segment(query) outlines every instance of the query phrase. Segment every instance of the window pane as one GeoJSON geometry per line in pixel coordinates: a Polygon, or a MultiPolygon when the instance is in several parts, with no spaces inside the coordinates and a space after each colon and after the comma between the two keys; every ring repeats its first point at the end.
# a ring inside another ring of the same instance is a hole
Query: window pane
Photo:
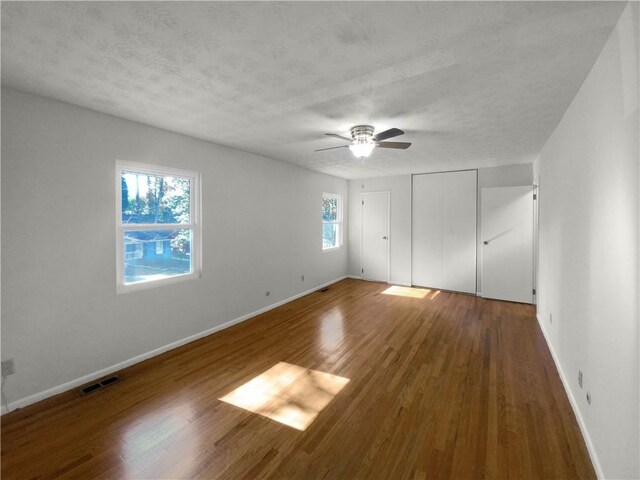
{"type": "Polygon", "coordinates": [[[338,241],[339,237],[338,232],[338,224],[323,224],[322,231],[323,249],[331,248],[339,246],[338,241]]]}
{"type": "Polygon", "coordinates": [[[133,230],[124,232],[124,274],[125,284],[129,284],[154,280],[192,273],[191,245],[192,233],[191,229],[165,229],[163,230],[133,230]]]}
{"type": "Polygon", "coordinates": [[[174,223],[190,223],[190,179],[123,171],[121,175],[122,207],[122,222],[126,224],[157,223],[161,224],[174,223]]]}
{"type": "Polygon", "coordinates": [[[323,202],[322,217],[323,221],[337,221],[338,205],[338,198],[333,198],[323,197],[323,202]]]}

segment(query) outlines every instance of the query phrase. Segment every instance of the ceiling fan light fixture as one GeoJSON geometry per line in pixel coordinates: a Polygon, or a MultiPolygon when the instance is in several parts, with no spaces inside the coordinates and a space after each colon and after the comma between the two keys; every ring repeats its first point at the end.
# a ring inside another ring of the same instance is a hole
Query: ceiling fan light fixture
{"type": "Polygon", "coordinates": [[[352,128],[351,131],[353,142],[349,147],[352,153],[358,158],[364,158],[369,156],[372,152],[376,145],[373,140],[374,127],[367,125],[359,125],[352,128]]]}
{"type": "Polygon", "coordinates": [[[369,156],[372,152],[375,147],[375,144],[371,142],[365,142],[361,143],[355,143],[349,146],[349,148],[356,158],[364,158],[369,156]]]}

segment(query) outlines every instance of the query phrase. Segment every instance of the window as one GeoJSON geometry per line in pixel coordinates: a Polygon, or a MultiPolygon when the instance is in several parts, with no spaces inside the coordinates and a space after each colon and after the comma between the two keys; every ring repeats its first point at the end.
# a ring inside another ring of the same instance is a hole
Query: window
{"type": "Polygon", "coordinates": [[[196,277],[200,274],[199,174],[191,172],[150,165],[124,162],[118,162],[116,172],[116,214],[117,236],[116,245],[117,289],[120,293],[196,277]]]}
{"type": "Polygon", "coordinates": [[[342,200],[340,195],[327,193],[323,193],[322,214],[322,242],[323,250],[327,250],[339,248],[341,244],[342,226],[342,200]]]}

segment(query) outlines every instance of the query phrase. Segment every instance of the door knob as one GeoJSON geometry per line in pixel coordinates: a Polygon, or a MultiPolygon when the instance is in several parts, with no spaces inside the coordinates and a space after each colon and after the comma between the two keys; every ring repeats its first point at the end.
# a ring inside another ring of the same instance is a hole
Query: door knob
{"type": "Polygon", "coordinates": [[[488,245],[490,243],[488,241],[484,241],[483,243],[484,245],[488,245]]]}
{"type": "Polygon", "coordinates": [[[382,239],[387,240],[387,236],[383,236],[382,239]]]}

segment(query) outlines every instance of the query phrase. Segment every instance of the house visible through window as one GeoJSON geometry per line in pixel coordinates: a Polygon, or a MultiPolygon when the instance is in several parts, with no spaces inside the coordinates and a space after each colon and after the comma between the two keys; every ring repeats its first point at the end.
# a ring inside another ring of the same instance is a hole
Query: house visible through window
{"type": "Polygon", "coordinates": [[[323,193],[322,212],[322,240],[323,250],[327,250],[337,248],[341,246],[342,224],[342,200],[340,195],[328,193],[323,193]]]}
{"type": "Polygon", "coordinates": [[[142,243],[129,243],[126,245],[125,256],[125,261],[131,260],[135,260],[143,257],[143,247],[142,243]]]}
{"type": "Polygon", "coordinates": [[[197,173],[141,164],[117,162],[117,267],[118,291],[125,291],[186,278],[200,275],[199,254],[200,240],[198,198],[199,177],[197,173]]]}

